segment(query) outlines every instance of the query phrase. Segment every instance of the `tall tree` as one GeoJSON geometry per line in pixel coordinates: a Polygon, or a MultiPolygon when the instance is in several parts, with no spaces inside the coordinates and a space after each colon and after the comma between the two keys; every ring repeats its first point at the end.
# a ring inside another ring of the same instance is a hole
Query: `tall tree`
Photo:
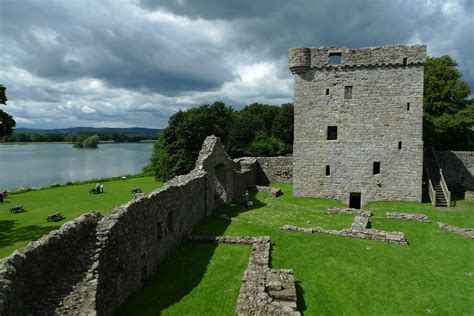
{"type": "Polygon", "coordinates": [[[440,57],[428,58],[425,65],[424,84],[424,98],[423,102],[424,116],[424,127],[423,136],[425,145],[432,146],[439,150],[474,150],[474,133],[472,129],[474,124],[474,101],[467,99],[471,92],[469,85],[461,79],[461,74],[457,68],[457,63],[450,57],[446,55],[440,57]]]}
{"type": "Polygon", "coordinates": [[[278,138],[286,144],[292,147],[294,136],[294,108],[292,103],[282,104],[279,112],[273,121],[272,130],[272,135],[277,138],[278,138]]]}
{"type": "MultiPolygon", "coordinates": [[[[0,137],[9,136],[11,135],[16,125],[16,123],[12,116],[1,109],[0,110],[0,137]]],[[[0,104],[6,105],[7,99],[8,101],[6,94],[6,87],[1,84],[0,85],[0,104]]]]}

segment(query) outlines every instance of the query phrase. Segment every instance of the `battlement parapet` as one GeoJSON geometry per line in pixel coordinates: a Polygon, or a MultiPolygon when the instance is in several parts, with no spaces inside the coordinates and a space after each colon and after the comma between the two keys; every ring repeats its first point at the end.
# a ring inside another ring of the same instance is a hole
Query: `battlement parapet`
{"type": "Polygon", "coordinates": [[[327,69],[331,68],[364,67],[393,66],[407,67],[415,65],[424,65],[426,58],[426,45],[415,45],[411,46],[401,45],[390,45],[392,46],[372,47],[356,49],[344,47],[323,47],[301,48],[291,48],[289,51],[289,69],[295,74],[301,74],[311,69],[327,69]]]}

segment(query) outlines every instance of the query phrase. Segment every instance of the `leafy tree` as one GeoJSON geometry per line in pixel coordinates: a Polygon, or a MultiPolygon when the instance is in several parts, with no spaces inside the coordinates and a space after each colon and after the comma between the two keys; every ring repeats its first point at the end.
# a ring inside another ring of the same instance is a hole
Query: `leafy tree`
{"type": "Polygon", "coordinates": [[[251,156],[275,156],[282,155],[286,154],[290,152],[290,146],[286,144],[282,141],[274,137],[268,136],[262,132],[258,132],[253,140],[246,149],[246,153],[251,156]]]}
{"type": "MultiPolygon", "coordinates": [[[[9,114],[0,109],[0,137],[9,136],[11,135],[16,125],[16,123],[12,116],[9,114]]],[[[6,87],[1,84],[0,85],[0,104],[6,105],[7,99],[8,101],[6,94],[6,87]]]]}
{"type": "Polygon", "coordinates": [[[168,127],[160,134],[154,148],[151,160],[151,165],[157,179],[167,180],[177,175],[189,172],[194,166],[203,142],[206,137],[213,134],[220,137],[227,151],[233,158],[248,155],[261,155],[272,156],[290,153],[292,149],[292,126],[293,108],[291,104],[281,107],[254,103],[237,112],[220,101],[210,105],[206,104],[199,107],[177,112],[170,118],[168,127]],[[278,116],[278,122],[274,122],[278,116]]]}
{"type": "Polygon", "coordinates": [[[270,136],[272,132],[273,121],[281,109],[277,106],[266,105],[257,103],[253,103],[245,107],[234,115],[234,123],[230,131],[231,143],[229,147],[229,153],[234,157],[245,155],[245,149],[254,139],[257,133],[260,132],[270,136]]]}
{"type": "Polygon", "coordinates": [[[273,121],[272,128],[272,135],[282,141],[286,144],[292,146],[294,137],[294,108],[292,103],[282,104],[280,110],[273,121]]]}
{"type": "Polygon", "coordinates": [[[220,102],[216,102],[211,105],[206,104],[197,108],[193,108],[185,112],[179,111],[172,116],[169,121],[169,126],[161,133],[157,142],[154,147],[152,158],[152,164],[157,179],[167,180],[177,175],[186,173],[193,169],[197,157],[201,148],[203,142],[206,137],[213,134],[221,138],[225,145],[228,141],[228,133],[229,127],[232,123],[233,111],[230,107],[226,107],[224,103],[220,102]]]}
{"type": "Polygon", "coordinates": [[[100,140],[98,135],[94,135],[85,139],[82,144],[82,148],[97,148],[100,140]]]}
{"type": "Polygon", "coordinates": [[[474,134],[472,128],[474,124],[474,103],[472,99],[468,100],[471,90],[467,83],[460,79],[461,75],[457,68],[457,63],[450,57],[446,55],[440,57],[432,58],[428,58],[425,65],[424,84],[424,98],[423,102],[424,116],[424,127],[423,136],[425,145],[432,146],[439,150],[473,150],[474,134]]]}

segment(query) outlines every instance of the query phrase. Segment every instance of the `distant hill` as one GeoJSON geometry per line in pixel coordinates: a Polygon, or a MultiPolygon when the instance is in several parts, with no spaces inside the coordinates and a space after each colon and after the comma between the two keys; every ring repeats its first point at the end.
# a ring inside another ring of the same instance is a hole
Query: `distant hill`
{"type": "Polygon", "coordinates": [[[109,133],[114,133],[135,134],[133,135],[140,134],[152,135],[156,136],[162,129],[154,129],[138,127],[124,128],[110,128],[78,127],[71,127],[73,128],[50,129],[42,129],[20,128],[16,128],[14,132],[23,133],[45,134],[50,133],[71,133],[86,132],[109,133]]]}

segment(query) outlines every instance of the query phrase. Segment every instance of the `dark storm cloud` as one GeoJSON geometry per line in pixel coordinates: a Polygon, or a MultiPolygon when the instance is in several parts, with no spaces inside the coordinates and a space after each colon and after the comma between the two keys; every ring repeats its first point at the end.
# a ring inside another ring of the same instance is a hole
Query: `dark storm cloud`
{"type": "Polygon", "coordinates": [[[198,44],[206,44],[206,37],[196,40],[179,32],[179,27],[165,21],[147,21],[133,14],[127,18],[126,13],[111,5],[109,10],[96,2],[67,2],[54,2],[47,6],[39,1],[4,1],[1,8],[2,30],[5,40],[5,54],[16,66],[27,69],[35,75],[56,80],[70,80],[83,77],[91,77],[103,80],[114,86],[135,89],[142,88],[160,92],[165,95],[172,95],[184,91],[201,91],[218,87],[223,81],[229,78],[228,71],[220,60],[222,55],[212,47],[198,44]]]}
{"type": "Polygon", "coordinates": [[[474,37],[471,32],[474,28],[473,15],[474,0],[461,0],[459,4],[467,17],[465,21],[458,20],[464,17],[457,14],[450,15],[444,9],[457,6],[457,1],[423,1],[401,0],[388,1],[370,0],[359,1],[349,0],[296,0],[292,1],[278,0],[255,1],[251,0],[233,0],[229,1],[211,0],[189,1],[164,0],[160,1],[140,0],[141,5],[148,10],[158,10],[165,9],[176,14],[195,18],[232,20],[238,23],[248,37],[243,40],[241,44],[267,50],[273,56],[285,55],[289,47],[302,46],[333,46],[362,47],[407,43],[411,43],[415,39],[421,43],[428,44],[429,51],[437,55],[449,53],[455,55],[468,82],[474,87],[474,69],[468,61],[474,48],[474,37]],[[450,46],[448,51],[441,41],[450,46]]]}
{"type": "Polygon", "coordinates": [[[34,0],[0,0],[0,81],[6,85],[9,98],[8,108],[19,120],[20,125],[48,124],[56,125],[61,119],[69,125],[96,125],[165,127],[168,117],[178,109],[221,100],[238,108],[251,102],[282,103],[293,100],[292,77],[287,68],[287,48],[298,46],[337,46],[362,47],[403,43],[408,44],[423,43],[428,45],[428,52],[433,55],[449,54],[457,60],[464,79],[474,86],[474,62],[470,56],[474,50],[473,0],[429,0],[423,1],[401,0],[285,0],[160,0],[96,0],[51,0],[47,2],[34,0]]]}

